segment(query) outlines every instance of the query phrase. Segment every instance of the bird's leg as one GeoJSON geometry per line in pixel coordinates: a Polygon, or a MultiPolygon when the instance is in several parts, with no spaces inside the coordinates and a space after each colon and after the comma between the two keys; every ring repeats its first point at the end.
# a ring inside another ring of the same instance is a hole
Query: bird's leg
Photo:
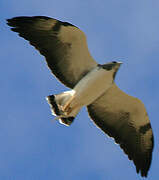
{"type": "Polygon", "coordinates": [[[67,112],[68,115],[72,110],[70,106],[70,105],[72,101],[75,97],[74,94],[62,108],[62,111],[67,112]]]}

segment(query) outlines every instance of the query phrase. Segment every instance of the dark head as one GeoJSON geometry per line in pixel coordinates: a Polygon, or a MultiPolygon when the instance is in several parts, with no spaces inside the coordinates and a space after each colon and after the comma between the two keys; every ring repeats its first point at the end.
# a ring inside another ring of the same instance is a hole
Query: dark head
{"type": "Polygon", "coordinates": [[[115,69],[119,70],[118,69],[122,63],[123,62],[119,62],[113,61],[102,65],[98,65],[99,67],[103,67],[102,68],[107,70],[107,71],[115,69]]]}
{"type": "Polygon", "coordinates": [[[122,63],[123,62],[119,62],[114,61],[101,65],[99,64],[98,66],[106,70],[107,71],[114,71],[113,79],[114,77],[115,79],[116,72],[117,72],[119,68],[122,63]]]}

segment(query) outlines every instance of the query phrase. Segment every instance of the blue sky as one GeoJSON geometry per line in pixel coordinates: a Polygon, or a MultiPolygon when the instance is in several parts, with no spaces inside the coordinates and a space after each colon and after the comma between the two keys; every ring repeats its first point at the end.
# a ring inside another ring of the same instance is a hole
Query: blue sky
{"type": "Polygon", "coordinates": [[[93,56],[99,63],[103,63],[114,60],[121,61],[124,63],[118,73],[116,78],[116,82],[121,89],[129,94],[140,98],[144,103],[147,109],[153,129],[155,138],[155,146],[153,156],[152,165],[147,179],[152,180],[159,176],[158,168],[159,156],[159,137],[158,106],[159,98],[158,94],[159,90],[158,76],[159,58],[159,1],[155,0],[135,0],[131,1],[125,0],[66,0],[44,0],[29,0],[25,1],[17,0],[0,0],[0,17],[1,27],[0,31],[1,41],[1,53],[0,80],[1,86],[0,101],[1,99],[0,108],[1,117],[0,124],[0,140],[1,144],[0,153],[0,179],[7,180],[59,180],[63,179],[76,180],[86,180],[90,179],[94,180],[141,179],[139,175],[136,174],[134,165],[114,142],[114,141],[99,130],[89,119],[85,108],[80,112],[72,126],[66,127],[58,123],[52,121],[53,117],[45,98],[46,96],[66,90],[66,88],[54,78],[46,67],[44,59],[29,43],[10,31],[5,23],[5,19],[22,15],[43,15],[53,17],[63,21],[67,21],[77,26],[83,30],[87,36],[88,44],[90,51],[93,56]]]}

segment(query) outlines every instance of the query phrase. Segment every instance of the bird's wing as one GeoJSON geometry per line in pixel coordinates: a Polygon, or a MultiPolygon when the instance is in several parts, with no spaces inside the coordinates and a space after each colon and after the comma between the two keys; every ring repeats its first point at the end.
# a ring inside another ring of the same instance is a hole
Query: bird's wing
{"type": "Polygon", "coordinates": [[[136,171],[141,173],[142,176],[147,176],[148,171],[150,167],[152,157],[153,143],[153,135],[150,122],[146,111],[143,103],[138,99],[128,95],[122,91],[113,83],[113,86],[99,98],[87,107],[90,116],[99,128],[100,128],[107,134],[115,139],[116,143],[120,144],[120,146],[127,155],[128,155],[129,159],[133,161],[136,167],[136,171]]]}
{"type": "Polygon", "coordinates": [[[73,88],[76,83],[91,69],[96,66],[96,63],[91,56],[88,49],[87,44],[86,37],[84,33],[80,29],[75,26],[71,24],[66,22],[62,22],[52,18],[42,16],[26,17],[17,17],[7,20],[8,22],[7,24],[12,27],[11,30],[19,33],[19,37],[20,36],[29,41],[31,45],[35,46],[35,48],[39,50],[41,54],[45,56],[48,65],[51,70],[58,79],[68,87],[73,88]]]}

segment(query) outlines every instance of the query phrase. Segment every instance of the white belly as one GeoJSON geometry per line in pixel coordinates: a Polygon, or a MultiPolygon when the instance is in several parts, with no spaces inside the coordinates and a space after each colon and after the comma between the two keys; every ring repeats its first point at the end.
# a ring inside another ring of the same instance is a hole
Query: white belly
{"type": "Polygon", "coordinates": [[[96,67],[83,78],[79,81],[73,89],[75,93],[74,96],[74,98],[70,105],[73,107],[74,106],[81,106],[88,105],[90,104],[100,96],[108,89],[110,88],[113,82],[113,71],[106,71],[106,70],[99,67],[96,67]]]}

